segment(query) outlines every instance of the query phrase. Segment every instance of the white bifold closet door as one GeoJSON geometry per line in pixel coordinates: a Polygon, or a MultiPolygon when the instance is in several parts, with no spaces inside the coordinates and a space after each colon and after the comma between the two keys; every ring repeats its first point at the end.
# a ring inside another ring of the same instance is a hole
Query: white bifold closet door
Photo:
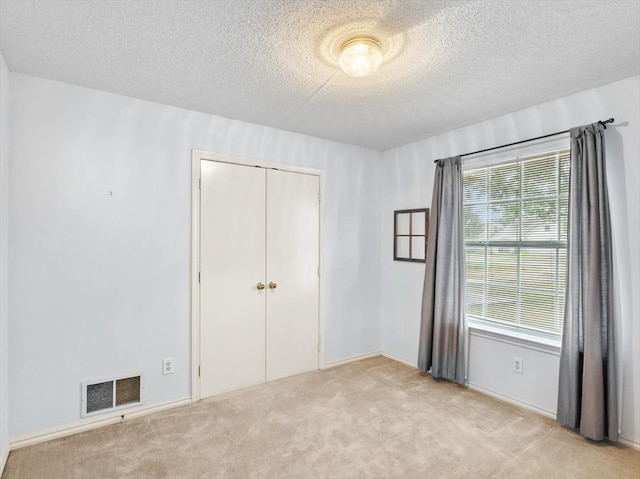
{"type": "Polygon", "coordinates": [[[319,248],[319,177],[311,175],[203,160],[201,164],[200,273],[200,392],[203,397],[254,385],[318,368],[319,248]]]}
{"type": "Polygon", "coordinates": [[[266,195],[265,170],[261,169],[203,160],[201,164],[200,275],[200,383],[201,397],[250,386],[264,382],[265,332],[264,320],[266,291],[256,289],[257,283],[264,283],[266,215],[264,204],[266,195]]]}
{"type": "Polygon", "coordinates": [[[267,222],[266,243],[267,247],[266,278],[271,287],[275,283],[277,288],[267,288],[266,315],[266,381],[273,380],[318,368],[319,250],[319,180],[317,176],[267,169],[267,222]]]}

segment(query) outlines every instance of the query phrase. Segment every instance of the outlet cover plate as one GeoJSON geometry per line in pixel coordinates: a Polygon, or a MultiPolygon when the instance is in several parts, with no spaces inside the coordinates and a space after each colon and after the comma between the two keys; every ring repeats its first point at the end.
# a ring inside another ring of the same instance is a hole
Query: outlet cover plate
{"type": "Polygon", "coordinates": [[[523,362],[522,358],[514,356],[513,359],[513,372],[520,374],[523,374],[523,362]]]}
{"type": "Polygon", "coordinates": [[[164,358],[162,362],[163,375],[172,374],[174,373],[174,358],[164,358]]]}

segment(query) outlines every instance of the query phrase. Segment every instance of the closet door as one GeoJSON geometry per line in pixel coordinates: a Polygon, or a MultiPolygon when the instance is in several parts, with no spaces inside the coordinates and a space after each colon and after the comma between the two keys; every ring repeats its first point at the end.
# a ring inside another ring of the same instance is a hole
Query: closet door
{"type": "Polygon", "coordinates": [[[201,398],[265,382],[265,297],[268,289],[259,289],[265,280],[265,220],[266,170],[259,168],[201,160],[200,277],[200,378],[201,398]]]}
{"type": "Polygon", "coordinates": [[[267,170],[267,246],[266,279],[267,283],[266,320],[266,381],[318,369],[319,285],[319,177],[311,175],[274,170],[267,170]]]}

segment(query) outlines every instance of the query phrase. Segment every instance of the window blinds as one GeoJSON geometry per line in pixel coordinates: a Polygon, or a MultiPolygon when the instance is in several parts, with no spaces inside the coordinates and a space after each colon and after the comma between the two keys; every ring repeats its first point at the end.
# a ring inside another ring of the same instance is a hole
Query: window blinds
{"type": "Polygon", "coordinates": [[[559,338],[562,330],[562,319],[564,303],[568,206],[569,150],[562,150],[553,153],[524,158],[502,165],[466,170],[463,175],[465,240],[466,244],[468,313],[471,318],[489,322],[501,328],[559,338]]]}

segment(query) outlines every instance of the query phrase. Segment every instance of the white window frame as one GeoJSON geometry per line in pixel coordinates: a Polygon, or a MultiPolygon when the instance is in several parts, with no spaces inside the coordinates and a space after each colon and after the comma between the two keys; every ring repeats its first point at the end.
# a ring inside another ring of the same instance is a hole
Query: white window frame
{"type": "MultiPolygon", "coordinates": [[[[463,173],[469,170],[498,166],[516,162],[525,157],[538,156],[555,153],[562,150],[568,150],[571,145],[567,137],[546,139],[502,149],[496,152],[489,152],[467,157],[463,163],[463,173]]],[[[496,339],[505,339],[509,342],[514,339],[516,344],[520,344],[535,348],[540,346],[544,351],[553,352],[559,352],[561,345],[561,335],[530,332],[526,332],[516,327],[511,327],[482,319],[468,314],[468,328],[474,335],[478,334],[496,339]]]]}

